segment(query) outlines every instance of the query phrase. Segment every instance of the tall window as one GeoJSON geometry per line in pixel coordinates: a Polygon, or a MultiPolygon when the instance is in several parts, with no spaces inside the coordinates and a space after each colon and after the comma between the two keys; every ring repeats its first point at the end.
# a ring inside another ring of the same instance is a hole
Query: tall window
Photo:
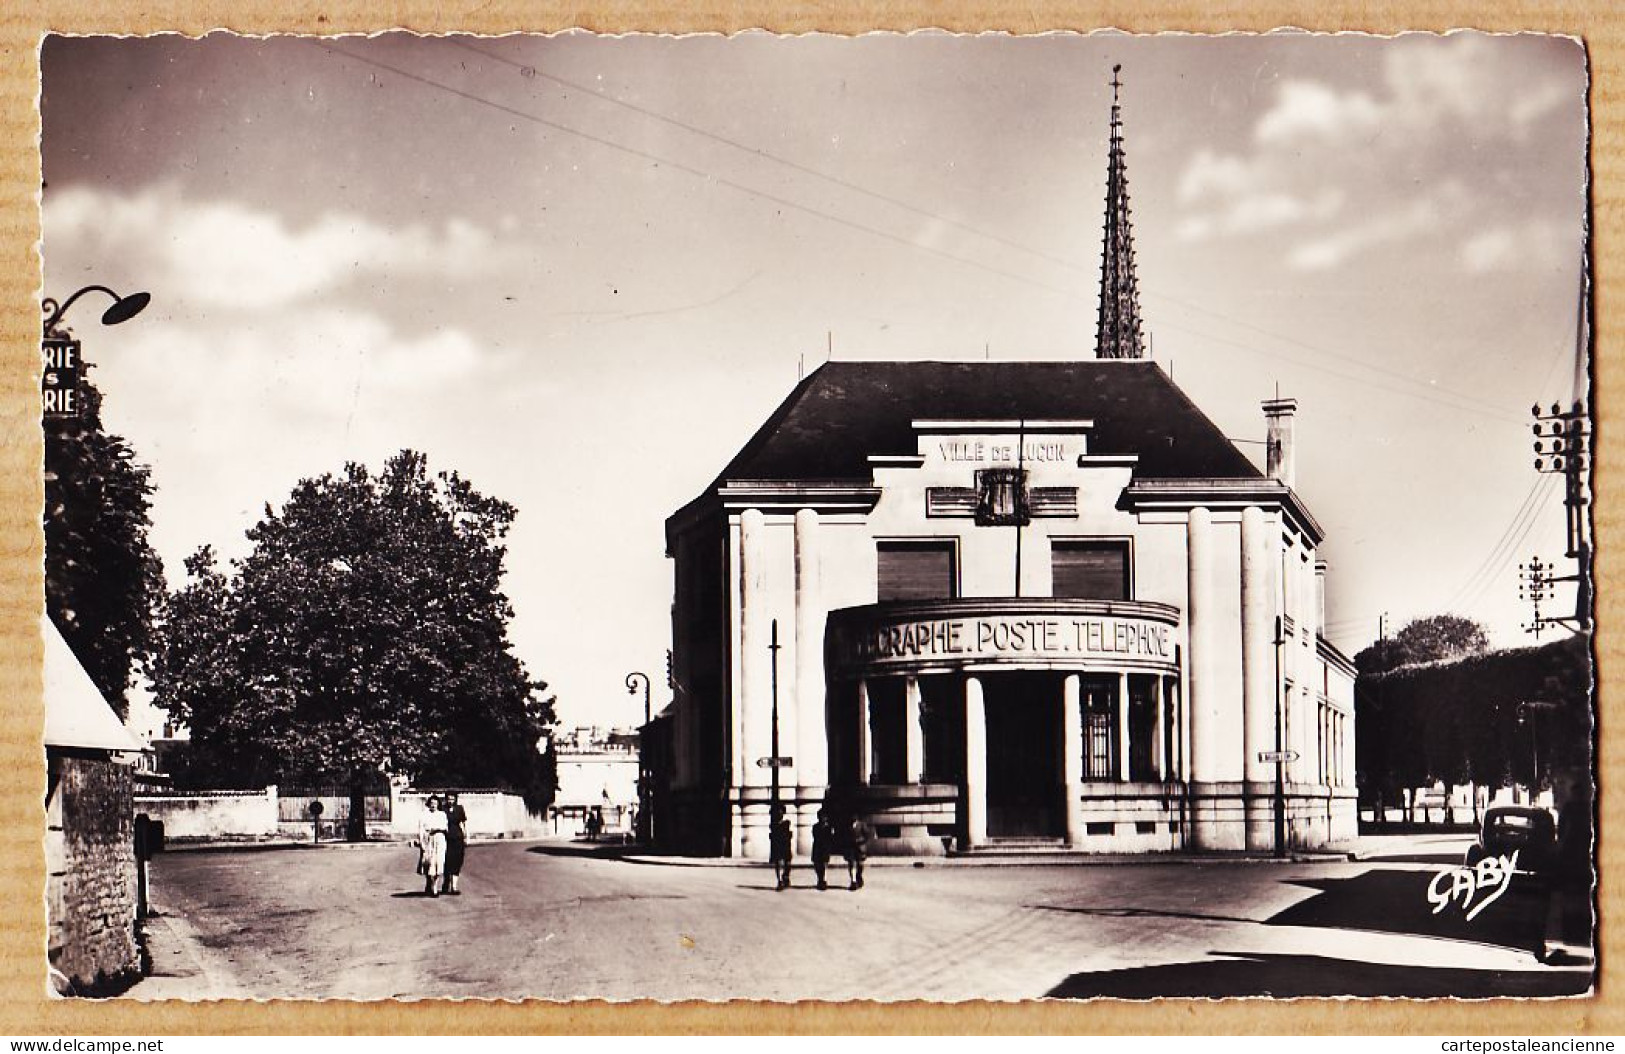
{"type": "Polygon", "coordinates": [[[1156,779],[1155,754],[1156,718],[1155,677],[1132,675],[1128,678],[1129,686],[1129,778],[1134,781],[1146,782],[1156,779]]]}
{"type": "Polygon", "coordinates": [[[1052,593],[1053,597],[1104,600],[1130,600],[1129,549],[1126,541],[1057,541],[1052,542],[1052,593]]]}
{"type": "Polygon", "coordinates": [[[1083,779],[1092,781],[1113,780],[1118,778],[1116,742],[1116,728],[1117,686],[1115,682],[1095,682],[1085,678],[1082,684],[1081,714],[1083,721],[1084,752],[1083,761],[1083,779]]]}
{"type": "Polygon", "coordinates": [[[931,541],[927,542],[878,542],[878,601],[948,599],[957,596],[957,573],[954,545],[950,542],[931,541]]]}

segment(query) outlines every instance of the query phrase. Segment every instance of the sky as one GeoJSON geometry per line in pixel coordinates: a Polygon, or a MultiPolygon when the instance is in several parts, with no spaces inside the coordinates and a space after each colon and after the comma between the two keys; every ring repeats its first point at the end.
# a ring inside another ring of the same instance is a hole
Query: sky
{"type": "Polygon", "coordinates": [[[1534,472],[1530,404],[1574,399],[1585,215],[1586,63],[1578,42],[1545,36],[872,36],[604,37],[579,34],[493,38],[47,38],[42,51],[44,294],[60,298],[87,282],[152,292],[152,306],[124,326],[102,328],[90,297],[68,316],[105,398],[104,419],[152,467],[154,542],[176,587],[187,555],[207,543],[228,559],[246,554],[245,531],[300,480],[412,447],[520,510],[507,542],[514,651],[556,693],[565,724],[634,724],[643,707],[622,685],[627,671],[649,672],[660,708],[671,593],[663,520],[701,491],[799,379],[830,356],[842,360],[1055,360],[1093,357],[1112,65],[1122,64],[1122,112],[1140,291],[1153,357],[1247,455],[1262,459],[1262,399],[1296,397],[1297,489],[1327,533],[1329,639],[1350,654],[1414,618],[1449,612],[1483,621],[1496,645],[1529,644],[1517,565],[1535,555],[1565,564],[1561,478],[1534,472]]]}

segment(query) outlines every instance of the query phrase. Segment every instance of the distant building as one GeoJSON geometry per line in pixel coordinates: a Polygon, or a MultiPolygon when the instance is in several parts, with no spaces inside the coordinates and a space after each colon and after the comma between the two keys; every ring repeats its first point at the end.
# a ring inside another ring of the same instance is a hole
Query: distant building
{"type": "Polygon", "coordinates": [[[557,787],[553,808],[556,819],[578,832],[582,830],[587,815],[596,809],[601,811],[607,831],[625,832],[638,804],[638,778],[639,774],[638,733],[634,730],[585,727],[560,731],[553,739],[557,776],[557,787]]]}
{"type": "Polygon", "coordinates": [[[857,814],[874,827],[877,851],[931,853],[1029,842],[1103,852],[1274,848],[1277,759],[1282,757],[1285,838],[1294,846],[1318,845],[1356,833],[1352,664],[1323,638],[1323,531],[1293,489],[1293,399],[1266,400],[1267,473],[1255,468],[1154,362],[1144,361],[1117,107],[1114,102],[1097,358],[1060,363],[830,362],[801,382],[705,491],[667,520],[667,555],[675,561],[673,704],[661,768],[661,841],[675,848],[765,858],[774,766],[804,854],[818,809],[857,814]],[[778,759],[771,758],[776,698],[778,759]]]}

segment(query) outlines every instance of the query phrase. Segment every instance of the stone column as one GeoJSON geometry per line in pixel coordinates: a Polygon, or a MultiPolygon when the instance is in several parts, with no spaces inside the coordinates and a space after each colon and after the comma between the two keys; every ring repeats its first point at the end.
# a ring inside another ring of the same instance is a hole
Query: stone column
{"type": "Polygon", "coordinates": [[[923,776],[924,746],[921,719],[921,691],[918,678],[914,676],[907,676],[905,682],[905,783],[911,785],[919,784],[923,776]]]}
{"type": "Polygon", "coordinates": [[[1249,505],[1241,515],[1241,623],[1244,778],[1247,782],[1246,843],[1249,850],[1261,851],[1274,848],[1273,799],[1274,764],[1260,760],[1260,753],[1286,746],[1275,742],[1276,671],[1275,666],[1275,598],[1271,589],[1271,564],[1270,523],[1262,508],[1249,505]]]}
{"type": "Polygon", "coordinates": [[[1334,757],[1333,752],[1333,716],[1329,708],[1324,704],[1317,704],[1320,716],[1319,729],[1320,734],[1319,753],[1321,761],[1319,772],[1319,783],[1329,786],[1334,783],[1333,772],[1334,757]]]}
{"type": "Polygon", "coordinates": [[[1194,782],[1211,782],[1213,778],[1213,732],[1208,723],[1213,718],[1214,702],[1210,697],[1218,658],[1213,631],[1206,621],[1215,605],[1213,580],[1215,555],[1211,512],[1198,506],[1190,511],[1188,526],[1188,634],[1189,638],[1186,703],[1189,731],[1188,779],[1194,782]]]}
{"type": "Polygon", "coordinates": [[[857,753],[857,782],[861,785],[867,785],[871,782],[872,772],[871,730],[870,719],[870,703],[867,678],[858,682],[856,743],[857,753]]]}
{"type": "Polygon", "coordinates": [[[1063,733],[1062,737],[1063,761],[1062,769],[1065,798],[1065,826],[1066,840],[1069,845],[1078,845],[1082,843],[1084,831],[1081,795],[1082,791],[1082,764],[1083,736],[1081,702],[1081,682],[1078,674],[1069,674],[1063,680],[1063,733]]]}
{"type": "MultiPolygon", "coordinates": [[[[770,748],[770,656],[768,651],[770,618],[767,608],[767,547],[765,517],[759,509],[747,509],[740,515],[740,558],[739,581],[740,625],[740,684],[736,693],[740,768],[735,774],[734,784],[750,799],[749,789],[768,786],[772,773],[756,766],[757,759],[766,755],[770,748]]],[[[764,794],[760,804],[747,800],[740,811],[740,855],[752,859],[767,859],[768,810],[764,794]]]]}
{"type": "Polygon", "coordinates": [[[1130,705],[1128,673],[1120,673],[1118,680],[1118,708],[1117,715],[1118,747],[1118,779],[1122,782],[1128,782],[1130,778],[1130,705]]]}
{"type": "Polygon", "coordinates": [[[811,830],[828,788],[828,753],[824,651],[825,609],[822,601],[819,538],[820,521],[816,510],[800,509],[795,516],[794,711],[796,715],[794,753],[786,746],[783,751],[795,758],[793,772],[801,805],[797,825],[797,853],[804,856],[811,852],[811,830]]]}
{"type": "Polygon", "coordinates": [[[1168,777],[1181,780],[1188,779],[1188,763],[1184,729],[1184,708],[1180,705],[1178,676],[1162,678],[1163,696],[1168,720],[1171,726],[1168,742],[1171,753],[1168,759],[1168,777]]]}
{"type": "MultiPolygon", "coordinates": [[[[1183,697],[1189,741],[1185,761],[1185,780],[1194,792],[1213,782],[1217,765],[1214,742],[1217,721],[1216,672],[1220,658],[1212,620],[1219,617],[1214,585],[1216,553],[1211,511],[1197,506],[1188,513],[1188,621],[1187,689],[1183,697]]],[[[1197,799],[1187,835],[1188,844],[1195,849],[1222,844],[1197,799]]]]}
{"type": "Polygon", "coordinates": [[[1167,730],[1167,716],[1165,694],[1165,678],[1158,674],[1154,680],[1154,710],[1155,716],[1153,728],[1154,739],[1152,753],[1155,774],[1159,781],[1167,781],[1169,759],[1166,752],[1167,730]]]}
{"type": "Polygon", "coordinates": [[[1340,784],[1344,786],[1353,786],[1355,782],[1355,755],[1349,733],[1350,715],[1340,715],[1339,722],[1339,746],[1341,757],[1339,768],[1340,772],[1340,784]]]}
{"type": "Polygon", "coordinates": [[[985,844],[987,836],[986,790],[986,726],[985,703],[982,685],[979,678],[968,674],[965,680],[965,778],[966,788],[965,811],[966,841],[969,846],[985,844]]]}

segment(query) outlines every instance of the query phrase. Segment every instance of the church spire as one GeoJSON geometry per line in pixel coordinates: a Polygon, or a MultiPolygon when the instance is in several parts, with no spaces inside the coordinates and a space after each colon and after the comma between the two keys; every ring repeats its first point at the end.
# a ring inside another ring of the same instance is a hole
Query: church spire
{"type": "Polygon", "coordinates": [[[1097,359],[1144,358],[1144,352],[1134,260],[1132,234],[1122,139],[1119,97],[1121,65],[1115,65],[1113,69],[1108,172],[1096,353],[1097,359]]]}

